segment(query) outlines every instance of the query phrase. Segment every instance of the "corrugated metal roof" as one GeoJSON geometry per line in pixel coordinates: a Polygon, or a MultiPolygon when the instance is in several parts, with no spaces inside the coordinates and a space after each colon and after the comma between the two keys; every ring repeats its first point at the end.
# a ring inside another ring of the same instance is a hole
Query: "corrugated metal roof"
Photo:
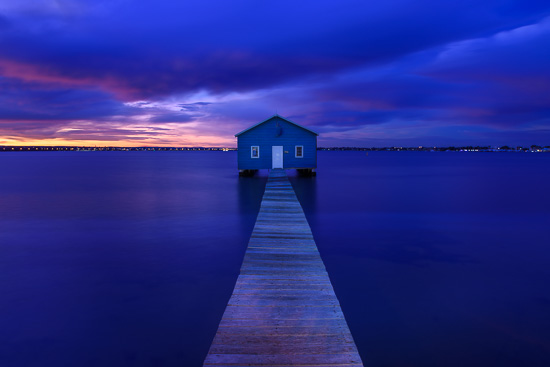
{"type": "Polygon", "coordinates": [[[237,137],[242,134],[276,117],[277,117],[292,124],[305,130],[318,136],[319,134],[307,128],[287,119],[277,114],[275,114],[267,119],[248,128],[234,135],[237,137]]]}

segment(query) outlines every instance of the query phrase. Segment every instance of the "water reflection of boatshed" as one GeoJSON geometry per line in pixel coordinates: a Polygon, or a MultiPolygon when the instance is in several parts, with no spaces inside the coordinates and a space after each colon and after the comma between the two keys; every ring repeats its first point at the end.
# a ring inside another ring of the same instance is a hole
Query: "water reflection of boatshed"
{"type": "Polygon", "coordinates": [[[273,169],[277,168],[296,169],[301,173],[314,175],[317,167],[317,133],[309,129],[278,115],[275,115],[236,134],[238,142],[238,168],[241,175],[252,174],[260,169],[273,169]]]}

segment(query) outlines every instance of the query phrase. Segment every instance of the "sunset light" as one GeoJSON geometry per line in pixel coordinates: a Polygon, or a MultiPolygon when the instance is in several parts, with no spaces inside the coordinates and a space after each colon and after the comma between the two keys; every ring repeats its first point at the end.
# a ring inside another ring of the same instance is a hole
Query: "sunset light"
{"type": "Polygon", "coordinates": [[[550,80],[548,43],[550,35],[550,14],[542,2],[507,3],[499,7],[491,2],[470,2],[450,7],[434,1],[400,2],[393,10],[391,3],[333,2],[295,2],[287,1],[237,6],[222,2],[187,2],[153,4],[149,2],[50,0],[26,0],[0,5],[0,144],[45,144],[132,146],[195,146],[235,145],[232,135],[244,127],[276,113],[298,120],[321,133],[320,146],[464,145],[473,144],[498,145],[543,144],[549,133],[550,80]]]}

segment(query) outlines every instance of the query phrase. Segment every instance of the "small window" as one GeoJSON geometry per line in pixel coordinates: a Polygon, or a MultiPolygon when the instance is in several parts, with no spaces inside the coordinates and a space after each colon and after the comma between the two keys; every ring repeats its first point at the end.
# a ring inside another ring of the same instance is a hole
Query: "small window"
{"type": "Polygon", "coordinates": [[[251,146],[251,158],[259,158],[259,146],[251,146]]]}
{"type": "Polygon", "coordinates": [[[298,158],[303,158],[303,146],[295,146],[295,157],[298,158]]]}

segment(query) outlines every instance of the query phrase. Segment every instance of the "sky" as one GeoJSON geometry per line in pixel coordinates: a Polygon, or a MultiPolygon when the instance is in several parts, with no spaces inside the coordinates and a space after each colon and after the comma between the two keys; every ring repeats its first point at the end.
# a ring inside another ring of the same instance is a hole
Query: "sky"
{"type": "Polygon", "coordinates": [[[189,146],[237,146],[234,134],[277,113],[319,133],[319,146],[379,147],[383,146],[550,145],[550,1],[470,0],[455,1],[439,0],[328,1],[322,0],[193,0],[179,1],[133,0],[0,0],[0,145],[189,146]]]}

